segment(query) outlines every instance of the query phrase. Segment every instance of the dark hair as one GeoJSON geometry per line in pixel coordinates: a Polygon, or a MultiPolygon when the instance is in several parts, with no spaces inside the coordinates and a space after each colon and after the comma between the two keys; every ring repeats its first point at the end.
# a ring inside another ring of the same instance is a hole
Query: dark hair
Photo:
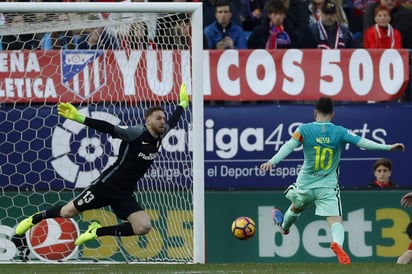
{"type": "Polygon", "coordinates": [[[376,160],[373,167],[374,168],[374,172],[379,166],[383,166],[387,168],[391,171],[392,169],[392,163],[390,159],[385,158],[381,158],[377,160],[376,160]]]}
{"type": "Polygon", "coordinates": [[[271,13],[287,13],[287,8],[282,0],[270,0],[265,4],[264,9],[267,15],[268,15],[271,13]]]}
{"type": "Polygon", "coordinates": [[[409,223],[406,229],[406,232],[410,239],[412,240],[412,222],[410,223],[409,223]]]}
{"type": "Polygon", "coordinates": [[[155,112],[156,111],[164,111],[162,107],[160,106],[154,106],[150,108],[145,112],[145,119],[155,112]]]}
{"type": "Polygon", "coordinates": [[[228,6],[229,6],[229,7],[231,11],[231,4],[229,0],[217,0],[215,4],[215,11],[217,7],[228,6]]]}
{"type": "Polygon", "coordinates": [[[333,111],[333,102],[331,98],[329,97],[322,97],[316,102],[315,107],[315,109],[324,114],[331,114],[333,111]]]}

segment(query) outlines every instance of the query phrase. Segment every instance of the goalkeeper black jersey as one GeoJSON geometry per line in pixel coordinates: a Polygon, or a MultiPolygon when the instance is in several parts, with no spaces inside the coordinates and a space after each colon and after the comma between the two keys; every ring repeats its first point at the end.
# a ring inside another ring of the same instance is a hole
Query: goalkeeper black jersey
{"type": "Polygon", "coordinates": [[[163,135],[156,138],[151,135],[145,125],[138,125],[130,127],[123,127],[114,125],[104,121],[86,117],[84,124],[101,132],[108,133],[114,138],[120,138],[122,141],[120,146],[118,160],[102,173],[96,181],[110,185],[110,189],[123,194],[132,194],[135,190],[137,185],[137,181],[144,176],[156,157],[161,144],[162,139],[167,133],[171,129],[175,127],[183,111],[183,107],[179,106],[166,123],[165,127],[165,131],[163,135]]]}

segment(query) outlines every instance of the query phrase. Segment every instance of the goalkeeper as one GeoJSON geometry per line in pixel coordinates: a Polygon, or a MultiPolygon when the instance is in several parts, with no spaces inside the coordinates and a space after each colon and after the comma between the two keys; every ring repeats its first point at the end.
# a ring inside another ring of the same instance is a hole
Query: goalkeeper
{"type": "Polygon", "coordinates": [[[151,229],[151,222],[149,217],[133,196],[138,180],[142,178],[153,162],[158,152],[162,139],[168,131],[176,126],[181,115],[188,106],[189,99],[185,83],[180,86],[180,96],[179,105],[168,121],[162,108],[158,106],[148,109],[145,115],[145,125],[138,125],[127,128],[113,125],[105,121],[90,118],[79,114],[76,108],[69,103],[59,103],[58,108],[58,114],[63,117],[88,126],[101,132],[107,133],[116,138],[122,139],[117,161],[106,170],[85,190],[71,201],[64,205],[58,205],[41,212],[36,213],[20,222],[16,228],[16,236],[24,235],[26,231],[44,219],[59,217],[71,218],[86,210],[95,209],[110,205],[118,218],[128,221],[121,224],[103,227],[97,222],[91,223],[86,232],[82,233],[75,241],[75,246],[102,236],[127,236],[147,234],[151,229]]]}

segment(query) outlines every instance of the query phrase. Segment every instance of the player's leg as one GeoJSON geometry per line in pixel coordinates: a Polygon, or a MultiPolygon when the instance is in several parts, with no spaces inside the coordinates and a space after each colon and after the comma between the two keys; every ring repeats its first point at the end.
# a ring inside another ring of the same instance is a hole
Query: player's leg
{"type": "Polygon", "coordinates": [[[288,234],[291,226],[294,224],[305,208],[313,202],[313,198],[310,191],[301,191],[303,190],[298,191],[295,185],[290,185],[287,189],[284,193],[285,193],[285,197],[291,201],[291,205],[289,207],[286,211],[284,215],[276,208],[272,211],[273,218],[276,225],[277,224],[284,235],[288,234]]]}
{"type": "Polygon", "coordinates": [[[285,231],[289,232],[290,228],[296,221],[303,211],[304,209],[299,208],[297,207],[292,203],[288,209],[286,211],[283,217],[283,221],[281,226],[285,231]]]}
{"type": "Polygon", "coordinates": [[[73,201],[71,201],[65,205],[57,205],[48,209],[34,214],[28,217],[23,220],[16,226],[15,233],[17,236],[21,236],[25,234],[25,232],[38,223],[45,219],[58,217],[62,217],[69,218],[77,215],[79,212],[74,206],[73,201]]]}
{"type": "Polygon", "coordinates": [[[96,239],[102,236],[123,236],[143,235],[147,233],[151,230],[151,224],[149,216],[145,213],[139,203],[131,196],[126,197],[122,197],[111,200],[111,205],[115,213],[120,219],[127,220],[127,222],[110,226],[102,226],[95,222],[90,225],[87,231],[81,234],[75,242],[77,246],[87,241],[96,239]]]}
{"type": "Polygon", "coordinates": [[[345,237],[344,230],[342,223],[342,209],[341,204],[340,193],[339,188],[331,189],[324,188],[326,189],[317,189],[316,192],[317,199],[315,201],[316,210],[315,213],[316,215],[325,217],[331,230],[332,236],[332,242],[330,247],[337,257],[339,262],[342,264],[350,264],[350,259],[346,252],[342,248],[344,241],[345,237]]]}
{"type": "Polygon", "coordinates": [[[342,217],[340,216],[330,216],[326,218],[332,233],[332,241],[330,245],[330,247],[337,257],[340,264],[349,264],[351,263],[350,258],[343,248],[344,238],[344,228],[342,224],[342,217]]]}
{"type": "Polygon", "coordinates": [[[330,216],[326,218],[328,224],[331,230],[332,236],[332,241],[338,243],[342,247],[345,239],[344,228],[342,224],[342,217],[340,216],[330,216]]]}
{"type": "Polygon", "coordinates": [[[129,215],[128,220],[131,224],[133,228],[133,231],[135,235],[143,235],[148,233],[151,229],[152,228],[151,223],[150,217],[147,215],[145,211],[139,211],[133,213],[129,215]]]}

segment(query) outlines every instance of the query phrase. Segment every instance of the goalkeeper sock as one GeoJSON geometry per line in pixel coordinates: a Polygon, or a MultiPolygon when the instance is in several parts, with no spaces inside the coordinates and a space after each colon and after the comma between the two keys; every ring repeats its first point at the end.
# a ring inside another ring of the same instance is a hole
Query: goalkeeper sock
{"type": "Polygon", "coordinates": [[[333,223],[331,226],[332,237],[333,241],[334,242],[338,243],[341,247],[343,246],[344,238],[345,237],[344,232],[344,228],[342,224],[340,223],[333,223]]]}
{"type": "Polygon", "coordinates": [[[34,215],[32,220],[33,224],[37,224],[38,223],[44,219],[59,217],[61,217],[60,213],[61,209],[64,206],[60,205],[56,205],[58,206],[55,206],[46,210],[34,215]]]}
{"type": "Polygon", "coordinates": [[[282,228],[288,231],[289,231],[291,226],[295,223],[296,219],[302,214],[300,213],[296,213],[291,210],[290,207],[289,207],[287,211],[286,211],[284,215],[284,219],[282,224],[282,228]]]}
{"type": "Polygon", "coordinates": [[[99,228],[96,230],[96,234],[98,237],[103,236],[130,236],[134,235],[132,224],[127,222],[128,223],[123,223],[118,225],[103,227],[99,228]]]}

